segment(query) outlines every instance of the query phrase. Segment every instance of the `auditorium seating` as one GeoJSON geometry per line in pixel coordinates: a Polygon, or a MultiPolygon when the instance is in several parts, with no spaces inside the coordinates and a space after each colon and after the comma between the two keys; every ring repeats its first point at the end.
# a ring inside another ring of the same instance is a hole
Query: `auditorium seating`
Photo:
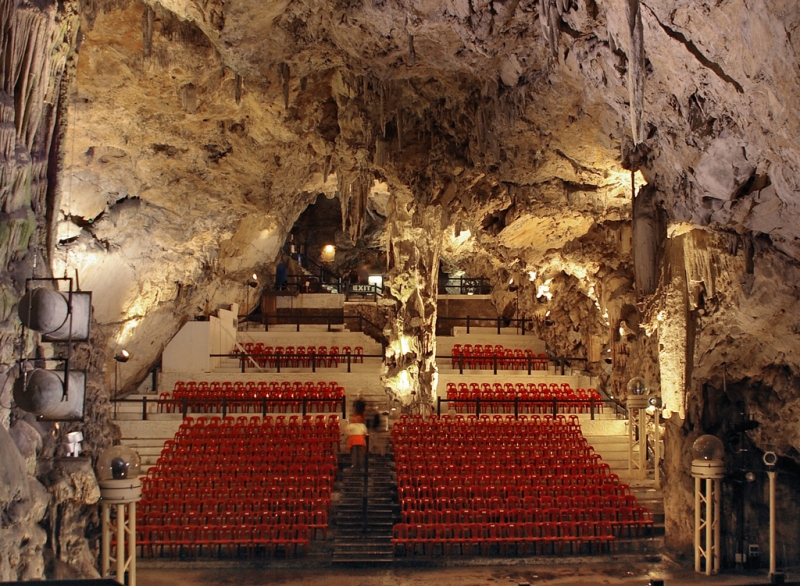
{"type": "Polygon", "coordinates": [[[582,433],[577,415],[540,416],[535,414],[519,416],[483,415],[401,418],[392,429],[402,523],[394,526],[392,543],[396,554],[488,555],[597,552],[613,548],[614,540],[620,537],[634,537],[652,530],[652,520],[646,508],[640,507],[626,484],[622,483],[587,442],[582,433]]]}
{"type": "Polygon", "coordinates": [[[495,362],[498,369],[507,370],[527,370],[530,363],[530,370],[548,370],[549,360],[546,354],[536,354],[530,349],[517,349],[505,348],[501,345],[462,344],[454,344],[451,353],[451,368],[478,369],[495,369],[495,362]]]}
{"type": "Polygon", "coordinates": [[[283,553],[287,556],[307,551],[309,541],[321,534],[326,539],[340,435],[339,417],[335,415],[293,416],[186,417],[173,441],[166,441],[159,459],[143,479],[143,498],[137,510],[137,540],[144,555],[157,556],[190,557],[225,554],[229,556],[283,553]]]}
{"type": "Polygon", "coordinates": [[[481,405],[481,411],[487,413],[514,413],[516,399],[516,406],[519,413],[532,414],[552,413],[555,399],[557,412],[562,414],[579,413],[588,413],[593,406],[596,413],[603,413],[603,405],[600,394],[594,389],[572,389],[568,383],[514,383],[484,382],[460,383],[448,382],[446,389],[446,397],[448,404],[452,405],[457,413],[475,411],[476,399],[487,402],[481,405]]]}
{"type": "Polygon", "coordinates": [[[259,381],[216,381],[212,382],[176,381],[171,395],[162,392],[159,397],[159,411],[164,412],[181,412],[185,401],[188,412],[219,412],[222,398],[226,399],[227,410],[232,413],[288,413],[301,411],[304,401],[307,412],[332,412],[340,410],[345,390],[335,381],[328,382],[294,381],[271,382],[259,381]]]}
{"type": "Polygon", "coordinates": [[[363,347],[359,346],[352,349],[346,345],[340,349],[336,346],[287,346],[272,346],[257,342],[247,342],[243,346],[247,354],[251,355],[261,367],[275,368],[279,365],[290,368],[310,368],[312,364],[316,368],[322,367],[335,368],[339,366],[340,362],[346,362],[349,354],[352,362],[363,362],[363,347]]]}

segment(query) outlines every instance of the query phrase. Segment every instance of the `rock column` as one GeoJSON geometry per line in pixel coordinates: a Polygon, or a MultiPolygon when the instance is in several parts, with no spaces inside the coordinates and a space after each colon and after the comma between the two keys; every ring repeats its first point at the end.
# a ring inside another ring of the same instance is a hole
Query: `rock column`
{"type": "Polygon", "coordinates": [[[391,305],[392,316],[386,330],[388,341],[382,373],[382,382],[390,398],[398,400],[404,412],[427,413],[433,408],[438,373],[435,360],[436,348],[435,332],[437,309],[437,284],[441,245],[441,208],[416,206],[412,193],[402,189],[395,192],[390,200],[386,239],[388,266],[386,303],[391,305]]]}

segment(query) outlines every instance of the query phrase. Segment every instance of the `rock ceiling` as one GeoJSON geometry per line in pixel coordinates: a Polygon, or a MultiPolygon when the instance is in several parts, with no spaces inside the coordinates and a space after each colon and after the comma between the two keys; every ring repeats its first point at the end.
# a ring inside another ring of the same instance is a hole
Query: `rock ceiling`
{"type": "MultiPolygon", "coordinates": [[[[379,179],[382,191],[409,190],[414,206],[443,208],[442,230],[454,237],[469,230],[471,244],[454,248],[444,243],[445,260],[481,273],[538,271],[541,277],[565,273],[586,281],[578,287],[607,312],[613,301],[589,290],[618,268],[631,265],[630,251],[602,243],[603,225],[631,218],[631,168],[652,187],[663,220],[735,234],[764,236],[776,250],[797,258],[797,130],[798,61],[792,35],[800,21],[800,9],[792,1],[770,1],[770,10],[750,10],[745,1],[642,3],[581,0],[293,2],[195,1],[170,0],[157,3],[111,2],[88,6],[82,11],[83,33],[63,150],[61,245],[54,260],[80,269],[86,287],[105,291],[96,316],[122,344],[150,319],[163,341],[179,317],[228,300],[247,271],[268,269],[296,217],[320,193],[340,195],[349,233],[358,235],[369,193],[379,179]]],[[[144,352],[142,365],[158,352],[144,352]]]]}

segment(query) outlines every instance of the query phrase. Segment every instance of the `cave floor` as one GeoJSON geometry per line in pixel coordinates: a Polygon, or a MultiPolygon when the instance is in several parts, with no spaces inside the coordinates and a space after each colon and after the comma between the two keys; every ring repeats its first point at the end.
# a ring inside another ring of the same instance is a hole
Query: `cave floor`
{"type": "MultiPolygon", "coordinates": [[[[454,567],[324,568],[263,565],[239,565],[228,563],[172,563],[140,564],[137,570],[137,586],[237,585],[266,584],[346,586],[378,585],[407,586],[435,583],[439,586],[460,586],[542,584],[565,586],[572,585],[648,585],[651,579],[662,579],[666,585],[745,585],[770,583],[766,570],[734,573],[728,572],[709,577],[695,573],[692,569],[665,561],[653,563],[620,560],[609,562],[558,559],[537,564],[491,565],[474,565],[454,567]]],[[[800,571],[787,572],[787,582],[800,580],[800,571]]]]}

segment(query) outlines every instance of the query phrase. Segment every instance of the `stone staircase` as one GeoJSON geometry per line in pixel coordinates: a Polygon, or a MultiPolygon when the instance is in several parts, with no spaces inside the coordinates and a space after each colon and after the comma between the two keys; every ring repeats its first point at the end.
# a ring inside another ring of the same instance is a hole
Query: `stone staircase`
{"type": "Polygon", "coordinates": [[[364,473],[350,467],[349,454],[340,454],[340,475],[338,500],[335,505],[334,514],[335,530],[332,563],[337,564],[389,564],[393,562],[391,538],[393,524],[400,513],[396,500],[396,482],[393,471],[393,462],[391,456],[370,455],[367,500],[367,522],[365,527],[363,518],[364,473]]]}
{"type": "MultiPolygon", "coordinates": [[[[616,545],[618,553],[654,553],[663,547],[665,528],[664,498],[661,490],[655,488],[652,470],[648,470],[644,479],[639,479],[635,469],[632,476],[629,470],[629,453],[628,424],[626,420],[613,418],[605,414],[592,421],[581,415],[581,426],[587,441],[609,466],[611,472],[618,475],[621,481],[629,485],[639,504],[648,508],[654,523],[652,539],[619,539],[616,545]]],[[[638,444],[634,449],[634,460],[638,462],[638,444]]]]}

